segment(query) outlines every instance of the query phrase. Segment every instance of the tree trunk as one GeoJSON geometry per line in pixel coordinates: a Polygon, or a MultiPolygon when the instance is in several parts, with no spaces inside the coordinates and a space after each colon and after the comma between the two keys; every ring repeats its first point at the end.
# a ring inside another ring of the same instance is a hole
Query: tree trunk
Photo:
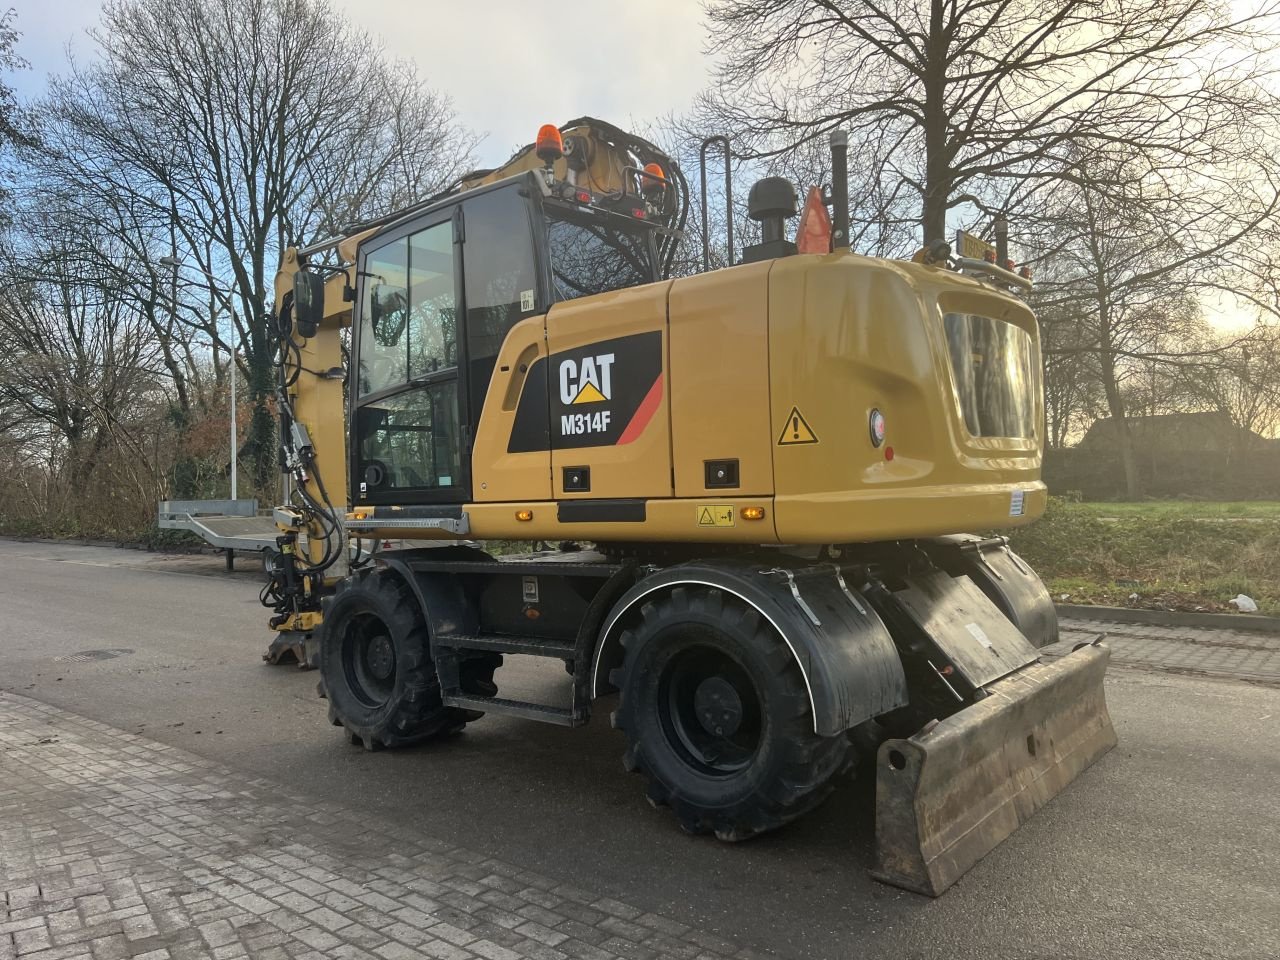
{"type": "Polygon", "coordinates": [[[1105,353],[1100,356],[1101,371],[1105,396],[1109,412],[1113,421],[1116,441],[1119,448],[1124,475],[1127,500],[1137,500],[1141,495],[1141,484],[1134,444],[1122,397],[1115,374],[1115,357],[1111,354],[1105,353]]]}
{"type": "Polygon", "coordinates": [[[275,393],[275,370],[268,352],[264,349],[254,351],[249,357],[249,368],[248,375],[250,399],[253,406],[247,437],[242,445],[246,455],[250,458],[254,488],[260,493],[273,490],[273,477],[276,460],[276,425],[267,402],[275,393]]]}

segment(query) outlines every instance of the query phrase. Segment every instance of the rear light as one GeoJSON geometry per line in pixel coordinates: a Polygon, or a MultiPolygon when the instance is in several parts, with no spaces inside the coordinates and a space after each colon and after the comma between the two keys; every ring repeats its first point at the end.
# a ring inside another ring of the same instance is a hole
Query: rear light
{"type": "Polygon", "coordinates": [[[1032,279],[1032,271],[1030,267],[1024,265],[1019,272],[1020,276],[1025,279],[1030,280],[1032,279]]]}
{"type": "Polygon", "coordinates": [[[578,190],[575,195],[577,202],[583,204],[590,204],[592,201],[592,197],[589,191],[583,190],[578,190]]]}
{"type": "Polygon", "coordinates": [[[874,447],[880,447],[884,442],[887,431],[887,427],[885,418],[879,409],[872,409],[869,418],[869,431],[871,441],[874,447]]]}
{"type": "Polygon", "coordinates": [[[986,250],[983,254],[983,258],[985,262],[992,263],[996,263],[996,256],[994,251],[990,250],[986,250]]]}
{"type": "Polygon", "coordinates": [[[638,219],[646,219],[646,211],[642,208],[634,208],[631,212],[632,216],[638,219]]]}

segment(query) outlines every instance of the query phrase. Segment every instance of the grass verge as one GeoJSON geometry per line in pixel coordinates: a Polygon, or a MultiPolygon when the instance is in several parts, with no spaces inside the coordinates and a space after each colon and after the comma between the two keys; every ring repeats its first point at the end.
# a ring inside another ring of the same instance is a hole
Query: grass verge
{"type": "Polygon", "coordinates": [[[1201,519],[1220,520],[1243,519],[1280,519],[1280,501],[1238,501],[1153,500],[1133,502],[1080,502],[1071,505],[1082,515],[1097,517],[1123,518],[1138,517],[1169,519],[1201,519]]]}
{"type": "Polygon", "coordinates": [[[1064,602],[1211,612],[1233,612],[1229,600],[1242,592],[1255,600],[1263,614],[1280,616],[1280,515],[1255,517],[1248,523],[1225,523],[1210,517],[1189,518],[1176,511],[1157,512],[1149,510],[1109,520],[1096,508],[1130,506],[1125,504],[1078,504],[1054,498],[1041,521],[1011,533],[1011,545],[1039,572],[1057,601],[1064,602]]]}

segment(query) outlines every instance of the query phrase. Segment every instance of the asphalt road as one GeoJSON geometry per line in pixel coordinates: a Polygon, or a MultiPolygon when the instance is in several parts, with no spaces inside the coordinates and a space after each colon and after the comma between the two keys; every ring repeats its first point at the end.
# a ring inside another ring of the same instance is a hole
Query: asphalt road
{"type": "MultiPolygon", "coordinates": [[[[871,858],[871,793],[866,784],[846,783],[818,812],[774,835],[736,846],[682,835],[666,811],[649,809],[640,780],[621,771],[619,737],[608,727],[608,702],[586,729],[575,730],[488,716],[451,741],[405,751],[370,754],[349,746],[327,722],[312,673],[260,663],[267,636],[255,575],[224,575],[218,557],[170,558],[106,548],[0,541],[0,687],[284,783],[306,794],[395,817],[409,827],[787,957],[1106,958],[1270,958],[1280,955],[1280,694],[1275,686],[1190,678],[1112,666],[1107,693],[1121,744],[936,902],[878,885],[865,874],[871,858]],[[61,662],[58,658],[93,650],[128,650],[110,659],[61,662]]],[[[506,666],[497,678],[531,690],[564,682],[557,662],[546,672],[506,666]]]]}

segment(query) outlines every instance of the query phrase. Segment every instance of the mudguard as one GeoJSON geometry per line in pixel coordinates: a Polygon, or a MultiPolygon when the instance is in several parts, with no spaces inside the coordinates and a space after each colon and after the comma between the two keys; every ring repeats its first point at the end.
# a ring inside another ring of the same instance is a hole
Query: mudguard
{"type": "Polygon", "coordinates": [[[618,639],[624,618],[652,596],[685,585],[712,587],[733,595],[756,609],[776,630],[796,659],[808,690],[816,734],[833,737],[866,720],[908,704],[907,683],[894,641],[876,611],[846,582],[839,568],[831,563],[773,567],[757,564],[719,562],[713,564],[690,563],[669,567],[638,582],[614,606],[605,622],[593,661],[590,689],[593,698],[607,691],[609,671],[621,663],[622,653],[618,639]]]}
{"type": "Polygon", "coordinates": [[[984,539],[970,534],[961,534],[923,541],[927,554],[952,576],[967,575],[1035,647],[1042,647],[1058,642],[1059,632],[1056,611],[1047,588],[1026,562],[1009,548],[1007,538],[1001,537],[984,539]]]}
{"type": "Polygon", "coordinates": [[[449,545],[384,552],[378,556],[378,564],[397,573],[408,583],[419,604],[432,639],[438,636],[463,635],[476,632],[476,618],[473,606],[467,599],[455,574],[422,571],[414,568],[414,559],[431,560],[486,561],[491,559],[488,554],[475,548],[458,545],[449,545]]]}
{"type": "Polygon", "coordinates": [[[1054,662],[1032,664],[988,686],[986,697],[907,739],[889,739],[880,746],[877,765],[875,878],[932,897],[940,894],[1118,742],[1104,701],[1103,678],[1109,657],[1108,649],[1095,641],[1054,662]]]}

